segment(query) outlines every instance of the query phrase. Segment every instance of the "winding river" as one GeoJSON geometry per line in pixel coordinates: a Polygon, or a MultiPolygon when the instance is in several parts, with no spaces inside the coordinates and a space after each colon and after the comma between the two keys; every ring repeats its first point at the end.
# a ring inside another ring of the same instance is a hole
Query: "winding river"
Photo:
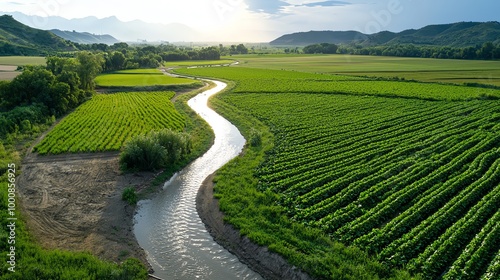
{"type": "Polygon", "coordinates": [[[139,244],[145,251],[149,261],[155,271],[154,275],[166,280],[175,279],[262,279],[260,275],[254,272],[225,249],[214,241],[202,222],[196,210],[196,195],[204,179],[240,153],[246,141],[235,126],[212,110],[207,105],[208,98],[224,89],[227,84],[217,81],[211,81],[217,84],[215,88],[206,91],[189,100],[188,105],[208,122],[215,134],[215,140],[213,146],[201,157],[194,161],[165,184],[162,191],[151,200],[140,201],[135,218],[134,232],[139,244]]]}

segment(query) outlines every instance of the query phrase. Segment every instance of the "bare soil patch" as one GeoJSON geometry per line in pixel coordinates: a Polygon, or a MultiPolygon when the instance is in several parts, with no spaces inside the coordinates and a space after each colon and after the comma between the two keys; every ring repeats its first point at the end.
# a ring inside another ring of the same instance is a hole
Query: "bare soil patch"
{"type": "Polygon", "coordinates": [[[17,66],[9,65],[0,65],[0,81],[3,80],[10,80],[14,79],[17,75],[21,74],[21,72],[17,71],[17,66]]]}
{"type": "Polygon", "coordinates": [[[11,71],[13,72],[6,71],[8,72],[0,71],[0,80],[9,80],[9,81],[13,79],[20,74],[21,74],[21,72],[17,72],[11,71]]]}
{"type": "Polygon", "coordinates": [[[139,190],[148,186],[155,174],[148,172],[129,174],[121,174],[119,168],[118,153],[114,153],[58,155],[54,156],[39,156],[35,154],[28,154],[22,165],[22,173],[19,179],[19,190],[22,203],[22,208],[29,230],[42,247],[49,249],[61,249],[73,251],[88,251],[101,258],[119,263],[129,257],[135,257],[147,264],[145,254],[138,244],[132,231],[134,208],[120,199],[124,187],[133,186],[139,190]]]}
{"type": "Polygon", "coordinates": [[[0,71],[6,71],[10,72],[15,71],[17,70],[17,66],[7,65],[0,65],[0,71]]]}

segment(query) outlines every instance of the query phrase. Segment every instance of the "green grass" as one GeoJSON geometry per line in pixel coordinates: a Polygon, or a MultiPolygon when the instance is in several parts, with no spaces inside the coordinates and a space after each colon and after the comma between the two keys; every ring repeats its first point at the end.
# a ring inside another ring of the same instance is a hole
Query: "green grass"
{"type": "Polygon", "coordinates": [[[170,100],[174,96],[174,92],[127,92],[129,93],[103,94],[97,95],[91,100],[83,104],[56,126],[35,148],[39,154],[52,154],[86,152],[115,151],[121,149],[124,143],[133,136],[147,133],[153,130],[168,128],[178,131],[183,131],[185,123],[184,117],[179,114],[170,100]]]}
{"type": "Polygon", "coordinates": [[[17,66],[30,65],[45,65],[46,61],[45,57],[39,57],[19,56],[0,56],[0,65],[13,65],[17,66]]]}
{"type": "Polygon", "coordinates": [[[184,85],[188,85],[198,83],[190,79],[171,77],[172,76],[165,75],[156,69],[135,69],[131,70],[125,70],[110,74],[103,74],[98,76],[95,80],[97,86],[102,87],[144,87],[161,86],[184,85]]]}
{"type": "Polygon", "coordinates": [[[234,56],[234,59],[240,60],[242,66],[249,67],[271,69],[284,69],[308,72],[315,72],[335,74],[342,74],[359,76],[382,77],[388,78],[397,77],[428,82],[462,83],[476,83],[500,86],[500,61],[460,60],[454,60],[418,58],[408,58],[373,56],[339,55],[243,55],[241,56],[234,56]]]}
{"type": "Polygon", "coordinates": [[[184,66],[182,67],[191,66],[200,66],[215,65],[230,64],[235,62],[235,60],[229,59],[223,59],[219,60],[200,60],[186,61],[166,62],[164,64],[165,67],[171,67],[184,66]]]}
{"type": "Polygon", "coordinates": [[[149,69],[131,69],[115,71],[113,74],[137,74],[154,75],[164,75],[160,70],[153,68],[149,69]]]}

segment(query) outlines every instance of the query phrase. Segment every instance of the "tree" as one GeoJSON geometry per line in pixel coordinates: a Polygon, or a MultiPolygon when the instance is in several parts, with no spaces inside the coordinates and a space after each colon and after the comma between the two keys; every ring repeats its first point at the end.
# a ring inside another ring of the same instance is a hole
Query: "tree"
{"type": "Polygon", "coordinates": [[[102,71],[104,63],[104,59],[99,55],[93,54],[89,52],[79,52],[77,55],[77,59],[78,63],[76,71],[77,72],[81,82],[81,89],[86,90],[93,90],[95,85],[94,84],[94,80],[97,75],[102,71]]]}
{"type": "Polygon", "coordinates": [[[114,50],[119,50],[121,51],[125,49],[125,50],[129,48],[129,45],[127,43],[123,42],[121,42],[113,44],[110,48],[114,50]]]}
{"type": "Polygon", "coordinates": [[[110,62],[111,70],[116,71],[114,70],[119,70],[124,69],[126,61],[126,59],[125,55],[121,52],[116,51],[114,52],[113,52],[110,58],[110,62]]]}
{"type": "Polygon", "coordinates": [[[473,47],[466,47],[461,50],[461,58],[464,59],[472,59],[476,58],[476,55],[477,49],[473,47]]]}
{"type": "Polygon", "coordinates": [[[237,54],[237,52],[236,45],[231,45],[230,48],[230,54],[237,54]]]}
{"type": "Polygon", "coordinates": [[[334,44],[324,43],[320,43],[322,44],[317,44],[309,45],[303,48],[304,53],[309,54],[321,53],[324,54],[333,54],[337,53],[338,47],[338,46],[334,44]]]}
{"type": "Polygon", "coordinates": [[[73,74],[63,71],[59,80],[53,73],[42,67],[28,67],[22,74],[13,79],[11,83],[2,86],[2,96],[5,109],[10,110],[16,107],[23,106],[31,106],[35,104],[42,104],[54,115],[62,115],[71,108],[75,107],[79,104],[81,91],[76,87],[73,91],[70,85],[66,81],[74,84],[78,83],[77,77],[73,74]]]}
{"type": "Polygon", "coordinates": [[[23,106],[30,105],[42,99],[42,100],[47,99],[44,97],[48,95],[51,88],[56,81],[55,75],[51,72],[41,67],[26,67],[22,74],[15,77],[9,85],[7,90],[4,92],[3,99],[8,110],[18,106],[23,106]]]}
{"type": "Polygon", "coordinates": [[[248,49],[242,44],[240,44],[236,46],[236,52],[240,54],[246,54],[248,53],[248,49]]]}
{"type": "Polygon", "coordinates": [[[199,52],[198,57],[200,60],[219,60],[220,58],[220,52],[218,48],[216,47],[210,47],[206,48],[202,48],[199,52]]]}
{"type": "Polygon", "coordinates": [[[74,108],[85,101],[87,97],[85,95],[82,89],[80,89],[80,84],[81,84],[79,76],[76,72],[66,70],[57,76],[57,81],[68,84],[70,90],[68,96],[69,108],[74,108]]]}
{"type": "Polygon", "coordinates": [[[483,44],[483,45],[478,51],[478,56],[479,58],[488,60],[489,59],[493,59],[494,55],[493,50],[494,52],[495,47],[493,43],[491,42],[487,42],[483,44]]]}

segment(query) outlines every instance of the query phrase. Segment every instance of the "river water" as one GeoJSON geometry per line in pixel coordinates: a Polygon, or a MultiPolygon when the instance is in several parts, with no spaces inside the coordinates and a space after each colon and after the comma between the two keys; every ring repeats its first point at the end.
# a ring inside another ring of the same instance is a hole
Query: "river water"
{"type": "Polygon", "coordinates": [[[175,279],[218,279],[228,280],[233,279],[262,279],[258,274],[254,272],[225,249],[214,241],[199,217],[196,208],[196,195],[204,179],[240,153],[245,143],[245,139],[241,135],[237,128],[215,112],[207,107],[207,101],[210,96],[217,93],[225,88],[227,84],[213,80],[217,87],[199,94],[188,102],[189,106],[208,122],[215,134],[214,145],[201,157],[194,161],[165,184],[162,191],[151,200],[140,201],[135,218],[134,232],[140,246],[145,250],[148,260],[155,271],[154,275],[166,280],[175,279]]]}

